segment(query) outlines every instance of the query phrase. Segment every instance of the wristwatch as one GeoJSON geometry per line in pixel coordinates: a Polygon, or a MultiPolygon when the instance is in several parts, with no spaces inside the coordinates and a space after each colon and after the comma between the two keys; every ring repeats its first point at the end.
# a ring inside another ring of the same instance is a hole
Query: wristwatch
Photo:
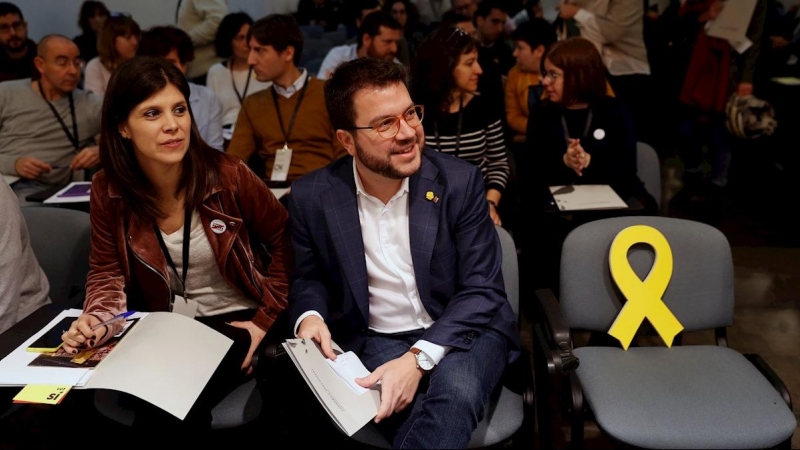
{"type": "Polygon", "coordinates": [[[415,356],[417,363],[417,368],[421,370],[426,373],[430,373],[434,368],[435,364],[431,358],[424,352],[420,349],[415,347],[411,347],[410,352],[415,356]]]}

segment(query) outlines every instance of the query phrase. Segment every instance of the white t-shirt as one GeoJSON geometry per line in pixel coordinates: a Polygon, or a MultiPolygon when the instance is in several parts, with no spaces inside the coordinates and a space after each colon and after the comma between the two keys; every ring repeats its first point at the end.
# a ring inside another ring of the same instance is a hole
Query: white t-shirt
{"type": "Polygon", "coordinates": [[[270,82],[261,82],[256,79],[256,74],[246,70],[244,71],[232,71],[226,66],[226,62],[221,62],[213,65],[209,70],[206,84],[213,92],[221,104],[223,112],[222,117],[222,122],[223,126],[232,125],[230,132],[231,134],[236,123],[241,106],[240,101],[234,88],[234,83],[240,95],[244,97],[253,93],[269,88],[273,84],[270,82]],[[248,73],[250,77],[248,86],[248,73]]]}
{"type": "MultiPolygon", "coordinates": [[[[352,44],[347,44],[331,48],[321,64],[317,77],[318,79],[327,80],[332,75],[334,70],[341,64],[348,61],[354,60],[358,58],[357,49],[357,43],[352,44]]],[[[394,62],[398,64],[402,64],[395,56],[394,62]]]]}
{"type": "Polygon", "coordinates": [[[99,57],[95,57],[87,63],[85,68],[84,83],[84,90],[98,95],[103,96],[107,87],[112,73],[102,64],[99,57]]]}

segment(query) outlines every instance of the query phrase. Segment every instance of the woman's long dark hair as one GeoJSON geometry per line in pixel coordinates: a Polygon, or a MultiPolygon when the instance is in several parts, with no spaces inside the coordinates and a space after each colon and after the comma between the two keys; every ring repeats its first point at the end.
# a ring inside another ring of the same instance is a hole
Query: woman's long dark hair
{"type": "Polygon", "coordinates": [[[138,56],[121,63],[110,79],[104,99],[101,132],[100,152],[101,164],[109,181],[119,187],[122,197],[134,213],[143,219],[153,221],[167,216],[160,210],[153,186],[140,167],[135,152],[132,140],[123,138],[119,128],[126,123],[131,112],[135,107],[170,85],[175,86],[185,97],[189,113],[192,117],[192,125],[189,134],[189,148],[181,163],[181,173],[175,196],[184,191],[186,208],[197,209],[210,188],[217,183],[220,153],[206,144],[202,139],[196,126],[189,103],[190,88],[185,77],[172,63],[160,58],[138,56]]]}
{"type": "Polygon", "coordinates": [[[460,60],[461,55],[472,52],[478,48],[478,43],[473,37],[460,28],[450,26],[440,28],[428,35],[419,46],[416,56],[412,61],[411,68],[411,92],[414,102],[425,106],[426,114],[430,114],[435,117],[440,117],[447,113],[450,105],[453,101],[452,91],[456,85],[453,73],[460,60]]]}

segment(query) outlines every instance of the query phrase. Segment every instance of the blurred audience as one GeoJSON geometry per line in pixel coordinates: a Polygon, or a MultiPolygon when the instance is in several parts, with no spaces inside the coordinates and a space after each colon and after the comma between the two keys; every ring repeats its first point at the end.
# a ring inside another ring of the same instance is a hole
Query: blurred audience
{"type": "Polygon", "coordinates": [[[359,29],[358,43],[338,46],[331,49],[323,60],[318,73],[318,79],[328,79],[334,71],[341,63],[363,57],[372,57],[395,61],[398,65],[402,62],[396,58],[398,47],[398,41],[402,35],[402,27],[390,14],[383,11],[375,11],[366,16],[359,29]]]}
{"type": "Polygon", "coordinates": [[[211,66],[220,60],[215,53],[214,42],[219,25],[224,17],[229,13],[228,5],[226,0],[181,0],[178,4],[175,19],[176,26],[188,34],[194,47],[195,56],[188,68],[187,75],[190,80],[199,85],[205,85],[207,72],[211,66]]]}
{"type": "Polygon", "coordinates": [[[141,31],[139,26],[130,16],[118,14],[110,17],[104,21],[97,42],[98,56],[88,62],[85,69],[84,89],[99,95],[104,95],[107,85],[114,70],[121,62],[136,56],[141,36],[141,31]]]}
{"type": "Polygon", "coordinates": [[[103,2],[90,0],[87,0],[82,3],[79,15],[78,25],[83,34],[76,36],[73,40],[80,50],[81,56],[84,60],[88,61],[98,56],[98,35],[104,22],[111,14],[103,2]]]}
{"type": "Polygon", "coordinates": [[[36,43],[27,37],[28,31],[27,24],[21,11],[16,5],[6,2],[0,2],[0,81],[21,79],[31,77],[35,72],[33,68],[33,61],[36,55],[36,43]]]}

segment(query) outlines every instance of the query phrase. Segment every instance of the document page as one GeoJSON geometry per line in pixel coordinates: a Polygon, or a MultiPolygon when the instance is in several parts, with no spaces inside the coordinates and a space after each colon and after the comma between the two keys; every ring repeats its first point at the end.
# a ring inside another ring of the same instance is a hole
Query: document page
{"type": "Polygon", "coordinates": [[[354,390],[328,363],[319,346],[310,339],[289,339],[283,345],[292,360],[317,398],[333,420],[342,431],[350,437],[354,434],[377,415],[380,404],[380,391],[376,389],[370,389],[361,394],[357,394],[354,390]]]}
{"type": "Polygon", "coordinates": [[[550,186],[550,191],[560,211],[591,210],[616,209],[623,209],[629,207],[617,194],[609,185],[569,185],[567,186],[550,186]]]}

